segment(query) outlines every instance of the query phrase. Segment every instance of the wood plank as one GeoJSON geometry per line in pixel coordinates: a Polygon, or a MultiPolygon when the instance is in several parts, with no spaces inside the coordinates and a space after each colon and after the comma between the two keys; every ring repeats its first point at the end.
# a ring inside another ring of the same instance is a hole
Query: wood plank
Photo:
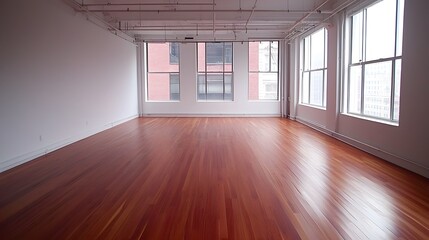
{"type": "Polygon", "coordinates": [[[375,157],[293,121],[279,118],[141,118],[130,121],[0,174],[0,239],[369,239],[429,239],[429,180],[425,178],[375,157]]]}

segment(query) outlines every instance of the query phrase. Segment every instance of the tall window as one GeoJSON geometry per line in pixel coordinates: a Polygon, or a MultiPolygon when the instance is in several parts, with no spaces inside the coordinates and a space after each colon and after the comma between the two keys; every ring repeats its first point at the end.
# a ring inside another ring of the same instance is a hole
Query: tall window
{"type": "Polygon", "coordinates": [[[375,3],[364,8],[350,16],[348,20],[348,47],[346,51],[348,55],[347,69],[348,74],[345,84],[345,109],[347,113],[396,122],[399,120],[400,77],[401,73],[402,45],[403,19],[403,0],[383,0],[375,3]]]}
{"type": "Polygon", "coordinates": [[[325,28],[323,28],[304,38],[301,43],[302,54],[301,71],[301,80],[300,89],[301,103],[322,107],[326,107],[326,96],[327,62],[327,32],[325,28]]]}
{"type": "Polygon", "coordinates": [[[147,43],[147,100],[152,101],[176,101],[180,100],[180,90],[179,67],[179,47],[178,43],[147,43]]]}
{"type": "Polygon", "coordinates": [[[197,96],[198,100],[210,100],[233,101],[233,69],[232,58],[233,60],[232,42],[219,42],[214,43],[198,43],[198,69],[197,96]]]}
{"type": "Polygon", "coordinates": [[[278,100],[278,41],[262,41],[260,42],[249,42],[249,100],[278,100]]]}

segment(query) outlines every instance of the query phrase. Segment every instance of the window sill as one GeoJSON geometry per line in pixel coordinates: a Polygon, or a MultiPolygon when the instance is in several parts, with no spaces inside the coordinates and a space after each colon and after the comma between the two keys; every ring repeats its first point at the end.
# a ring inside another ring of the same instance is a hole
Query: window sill
{"type": "Polygon", "coordinates": [[[303,106],[317,109],[326,111],[326,107],[325,107],[314,105],[302,103],[299,103],[299,105],[303,106]]]}
{"type": "Polygon", "coordinates": [[[383,124],[397,127],[399,126],[399,122],[394,122],[392,121],[369,117],[360,115],[349,113],[340,113],[343,115],[347,116],[364,120],[374,122],[383,124]]]}
{"type": "Polygon", "coordinates": [[[166,100],[164,101],[160,100],[147,100],[144,102],[151,103],[177,103],[181,101],[179,100],[166,100]]]}

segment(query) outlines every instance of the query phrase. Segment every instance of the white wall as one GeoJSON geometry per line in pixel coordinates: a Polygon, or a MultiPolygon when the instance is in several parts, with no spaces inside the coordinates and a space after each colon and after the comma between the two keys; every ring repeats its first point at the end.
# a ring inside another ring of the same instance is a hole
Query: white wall
{"type": "MultiPolygon", "coordinates": [[[[328,87],[327,92],[328,96],[327,109],[321,110],[299,105],[297,100],[291,103],[291,108],[296,107],[295,117],[299,120],[384,159],[429,178],[429,113],[427,103],[427,99],[429,88],[428,74],[429,66],[429,31],[429,24],[426,11],[429,7],[429,0],[415,0],[411,1],[405,1],[402,73],[401,90],[400,117],[399,127],[353,117],[339,113],[338,98],[339,80],[336,67],[339,60],[337,48],[338,21],[334,21],[333,25],[328,30],[328,87]]],[[[298,79],[295,75],[297,68],[292,68],[291,79],[297,84],[298,79]]],[[[293,42],[293,49],[296,55],[297,42],[293,42]]],[[[297,61],[296,57],[291,52],[291,61],[297,61]]]]}
{"type": "Polygon", "coordinates": [[[119,122],[135,117],[137,113],[137,80],[136,45],[117,37],[89,22],[81,15],[76,13],[61,1],[55,0],[32,1],[28,0],[17,0],[13,1],[4,1],[0,10],[0,28],[2,32],[0,39],[0,172],[57,148],[105,129],[119,122]]]}
{"type": "MultiPolygon", "coordinates": [[[[280,101],[270,101],[266,102],[260,101],[248,101],[248,43],[235,42],[233,46],[234,56],[233,64],[234,70],[234,101],[230,102],[198,102],[196,99],[196,73],[197,69],[196,54],[196,43],[182,43],[180,46],[180,88],[181,102],[149,102],[142,98],[142,115],[152,115],[185,116],[189,115],[193,116],[208,115],[227,115],[276,116],[280,116],[280,101]]],[[[140,46],[142,60],[142,68],[144,68],[146,59],[143,48],[144,44],[140,46]]],[[[144,73],[141,80],[144,88],[145,75],[144,73]]],[[[143,88],[142,92],[146,92],[143,88]]]]}

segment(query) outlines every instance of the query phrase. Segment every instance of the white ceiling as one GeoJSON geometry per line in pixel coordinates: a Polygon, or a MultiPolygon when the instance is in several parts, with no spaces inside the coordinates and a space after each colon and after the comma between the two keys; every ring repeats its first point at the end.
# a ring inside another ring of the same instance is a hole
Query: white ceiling
{"type": "Polygon", "coordinates": [[[257,39],[288,39],[318,24],[329,17],[344,5],[354,0],[162,0],[158,1],[152,0],[66,0],[74,7],[76,11],[83,12],[93,17],[97,17],[108,23],[112,31],[120,30],[138,41],[147,40],[157,40],[182,41],[186,38],[191,38],[191,41],[235,40],[239,41],[257,39]]]}

